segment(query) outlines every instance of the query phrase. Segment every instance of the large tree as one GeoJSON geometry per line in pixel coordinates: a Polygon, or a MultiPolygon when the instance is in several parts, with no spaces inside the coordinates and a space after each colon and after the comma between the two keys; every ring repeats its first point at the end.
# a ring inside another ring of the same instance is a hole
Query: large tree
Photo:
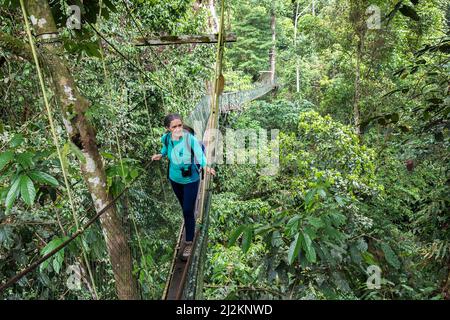
{"type": "MultiPolygon", "coordinates": [[[[26,1],[28,17],[32,23],[36,39],[42,40],[39,49],[41,62],[49,72],[52,87],[63,116],[63,122],[71,140],[83,153],[85,161],[79,162],[82,174],[97,211],[97,213],[113,200],[107,189],[105,171],[102,158],[97,145],[95,132],[86,115],[91,103],[82,94],[78,88],[68,62],[64,56],[64,49],[62,44],[59,40],[59,34],[51,8],[47,0],[26,1]]],[[[136,283],[132,275],[132,259],[127,237],[115,206],[111,206],[100,218],[101,223],[115,279],[118,299],[139,299],[136,283]]],[[[29,45],[16,38],[4,33],[0,33],[0,47],[27,60],[32,61],[32,55],[29,45]]]]}

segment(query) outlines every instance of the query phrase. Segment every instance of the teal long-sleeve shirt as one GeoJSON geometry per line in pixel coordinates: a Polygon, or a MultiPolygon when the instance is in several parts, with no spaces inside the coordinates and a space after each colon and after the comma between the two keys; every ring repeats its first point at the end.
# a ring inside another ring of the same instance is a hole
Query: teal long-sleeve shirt
{"type": "Polygon", "coordinates": [[[172,136],[170,132],[163,135],[161,139],[162,145],[161,153],[164,157],[168,157],[170,161],[169,172],[169,179],[177,183],[184,184],[190,183],[199,180],[199,173],[196,165],[191,164],[191,146],[195,156],[194,162],[199,164],[203,169],[206,165],[206,158],[198,139],[193,135],[184,130],[182,137],[178,140],[172,140],[172,136]],[[191,166],[192,176],[183,178],[181,168],[187,168],[191,166]],[[186,139],[190,139],[187,142],[186,139]]]}

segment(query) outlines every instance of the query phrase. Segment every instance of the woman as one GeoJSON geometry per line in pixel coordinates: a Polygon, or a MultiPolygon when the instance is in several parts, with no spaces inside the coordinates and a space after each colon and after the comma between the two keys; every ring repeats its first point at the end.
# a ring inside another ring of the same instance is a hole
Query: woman
{"type": "Polygon", "coordinates": [[[163,145],[160,154],[156,154],[152,156],[152,160],[159,160],[166,155],[169,160],[169,172],[168,177],[172,186],[173,190],[179,201],[183,211],[185,226],[185,245],[182,256],[185,261],[191,254],[195,230],[195,221],[194,210],[199,186],[201,169],[204,168],[207,174],[215,175],[215,170],[206,166],[206,157],[199,142],[194,135],[184,128],[182,119],[179,114],[170,114],[165,117],[164,122],[167,132],[162,136],[161,141],[163,145]]]}

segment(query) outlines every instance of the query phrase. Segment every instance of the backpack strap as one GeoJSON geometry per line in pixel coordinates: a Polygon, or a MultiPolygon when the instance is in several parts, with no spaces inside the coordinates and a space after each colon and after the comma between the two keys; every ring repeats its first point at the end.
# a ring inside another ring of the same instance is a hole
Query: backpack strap
{"type": "Polygon", "coordinates": [[[190,143],[191,135],[190,133],[189,133],[186,139],[186,146],[189,150],[190,148],[191,154],[191,165],[195,165],[194,160],[197,161],[197,159],[196,159],[194,151],[190,143]]]}
{"type": "MultiPolygon", "coordinates": [[[[198,160],[196,157],[193,149],[190,143],[191,136],[194,137],[190,132],[188,135],[188,139],[186,139],[186,144],[189,149],[190,147],[191,153],[191,165],[195,165],[194,166],[199,174],[201,173],[202,180],[204,177],[204,173],[202,168],[199,168],[200,164],[199,165],[198,160]],[[195,159],[196,163],[194,161],[195,159]]],[[[203,151],[203,145],[202,147],[202,153],[203,151]]]]}

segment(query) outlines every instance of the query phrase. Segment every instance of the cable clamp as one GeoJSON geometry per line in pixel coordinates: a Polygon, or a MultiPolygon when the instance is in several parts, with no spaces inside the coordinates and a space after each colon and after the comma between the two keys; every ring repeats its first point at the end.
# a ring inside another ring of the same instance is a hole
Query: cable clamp
{"type": "Polygon", "coordinates": [[[57,33],[43,33],[36,36],[37,41],[39,44],[46,43],[51,43],[60,42],[59,34],[57,33]]]}

